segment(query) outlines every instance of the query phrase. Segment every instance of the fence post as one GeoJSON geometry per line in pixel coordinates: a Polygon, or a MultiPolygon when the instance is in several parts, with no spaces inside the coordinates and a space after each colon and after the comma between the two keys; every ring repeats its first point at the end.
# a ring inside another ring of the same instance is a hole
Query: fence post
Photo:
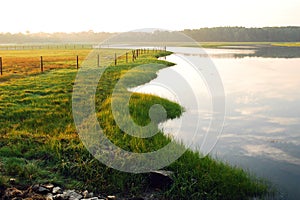
{"type": "Polygon", "coordinates": [[[77,54],[76,59],[76,68],[79,69],[79,59],[77,54]]]}
{"type": "Polygon", "coordinates": [[[117,54],[115,52],[115,67],[117,64],[117,54]]]}
{"type": "Polygon", "coordinates": [[[135,50],[132,50],[132,60],[134,63],[135,57],[135,50]]]}
{"type": "Polygon", "coordinates": [[[128,52],[126,52],[126,63],[128,63],[128,52]]]}
{"type": "Polygon", "coordinates": [[[2,57],[0,57],[0,74],[3,75],[3,71],[2,62],[2,57]]]}
{"type": "Polygon", "coordinates": [[[40,64],[41,72],[45,71],[44,70],[43,63],[43,58],[44,57],[40,56],[40,64]]]}
{"type": "Polygon", "coordinates": [[[97,66],[100,67],[100,55],[98,53],[97,58],[97,66]]]}

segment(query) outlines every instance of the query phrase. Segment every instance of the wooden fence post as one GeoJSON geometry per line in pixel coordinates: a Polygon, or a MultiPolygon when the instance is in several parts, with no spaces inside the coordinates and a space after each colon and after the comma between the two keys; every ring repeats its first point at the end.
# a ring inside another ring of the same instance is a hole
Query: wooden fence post
{"type": "Polygon", "coordinates": [[[115,52],[115,67],[117,64],[117,54],[115,52]]]}
{"type": "Polygon", "coordinates": [[[128,63],[128,52],[126,52],[126,63],[128,63]]]}
{"type": "Polygon", "coordinates": [[[76,59],[76,68],[79,69],[79,59],[77,54],[76,59]]]}
{"type": "Polygon", "coordinates": [[[97,66],[100,67],[100,55],[98,53],[97,58],[97,66]]]}
{"type": "Polygon", "coordinates": [[[44,70],[43,63],[43,58],[44,57],[40,56],[40,64],[41,72],[45,71],[44,70]]]}
{"type": "Polygon", "coordinates": [[[132,60],[134,63],[135,57],[135,50],[132,50],[132,60]]]}
{"type": "Polygon", "coordinates": [[[2,57],[0,57],[0,74],[3,75],[3,71],[2,62],[2,57]]]}

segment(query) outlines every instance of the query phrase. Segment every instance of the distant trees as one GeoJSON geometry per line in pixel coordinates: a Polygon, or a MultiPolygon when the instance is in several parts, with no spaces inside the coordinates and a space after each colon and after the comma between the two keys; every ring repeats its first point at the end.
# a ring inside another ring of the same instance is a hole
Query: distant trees
{"type": "Polygon", "coordinates": [[[300,27],[272,27],[256,28],[234,27],[218,27],[214,28],[204,28],[192,30],[187,29],[181,32],[191,37],[195,40],[201,42],[293,42],[300,41],[300,27]]]}
{"type": "Polygon", "coordinates": [[[26,34],[20,33],[13,34],[11,33],[0,33],[0,44],[21,43],[96,43],[104,40],[108,38],[113,35],[115,34],[111,33],[107,33],[105,32],[95,33],[92,31],[85,32],[67,33],[60,32],[54,33],[31,33],[27,30],[26,34]]]}
{"type": "MultiPolygon", "coordinates": [[[[162,42],[166,41],[173,42],[179,42],[186,41],[186,37],[180,37],[178,33],[183,33],[189,36],[199,42],[300,42],[300,27],[293,27],[270,27],[256,28],[234,27],[222,27],[208,28],[192,29],[194,30],[187,29],[177,32],[164,31],[144,32],[131,32],[122,34],[113,41],[118,42],[118,41],[125,42],[162,42]]],[[[117,35],[117,33],[108,33],[104,32],[96,33],[92,31],[72,33],[30,33],[28,30],[25,34],[21,33],[14,34],[8,33],[0,33],[0,44],[19,43],[92,43],[98,43],[113,36],[117,35]]]]}

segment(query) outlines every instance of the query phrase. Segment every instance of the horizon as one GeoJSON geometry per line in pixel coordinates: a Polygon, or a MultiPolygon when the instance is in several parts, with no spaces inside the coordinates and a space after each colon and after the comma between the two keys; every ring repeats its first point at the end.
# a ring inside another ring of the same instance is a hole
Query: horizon
{"type": "Polygon", "coordinates": [[[28,32],[35,33],[53,33],[58,32],[73,33],[91,30],[95,32],[109,32],[116,33],[125,32],[138,29],[153,27],[174,31],[189,29],[235,26],[251,28],[252,27],[271,27],[294,26],[300,26],[300,14],[298,11],[300,8],[300,2],[296,0],[287,0],[283,2],[279,0],[254,0],[250,2],[241,2],[237,0],[220,1],[216,0],[207,1],[189,0],[182,2],[175,2],[152,0],[151,3],[144,2],[143,4],[137,0],[132,0],[128,3],[123,1],[107,1],[87,0],[85,1],[75,0],[71,2],[55,0],[45,0],[41,5],[39,1],[33,0],[22,1],[14,0],[4,0],[1,5],[2,9],[0,16],[2,20],[0,28],[0,33],[24,33],[28,32]]]}
{"type": "MultiPolygon", "coordinates": [[[[83,33],[89,33],[87,32],[96,33],[103,33],[114,34],[130,32],[146,32],[144,31],[139,31],[144,29],[141,29],[137,31],[136,30],[132,31],[133,30],[127,31],[114,32],[104,31],[85,30],[74,32],[64,32],[60,31],[54,32],[33,32],[26,30],[28,31],[22,32],[0,32],[0,34],[22,34],[26,35],[35,34],[55,34],[62,33],[66,34],[83,33]]],[[[299,26],[292,26],[286,25],[288,26],[282,25],[284,26],[272,26],[254,27],[236,26],[222,26],[206,27],[202,27],[198,28],[190,29],[185,28],[180,30],[166,30],[157,28],[158,31],[163,31],[174,32],[188,30],[211,29],[216,28],[225,28],[223,27],[230,28],[234,28],[236,27],[249,29],[264,28],[284,28],[288,27],[293,28],[300,28],[300,24],[299,26]]],[[[148,30],[147,32],[149,32],[148,30]]]]}

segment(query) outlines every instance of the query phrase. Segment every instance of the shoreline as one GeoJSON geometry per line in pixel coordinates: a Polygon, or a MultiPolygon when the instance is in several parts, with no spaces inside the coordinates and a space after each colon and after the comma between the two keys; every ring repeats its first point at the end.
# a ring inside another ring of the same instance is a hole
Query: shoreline
{"type": "MultiPolygon", "coordinates": [[[[114,194],[126,193],[133,195],[141,193],[149,186],[146,174],[130,174],[117,171],[106,167],[91,157],[79,140],[70,113],[70,100],[74,77],[76,73],[76,69],[60,69],[47,72],[42,75],[9,81],[0,86],[3,93],[3,98],[0,105],[4,110],[6,122],[0,124],[1,130],[0,141],[2,145],[0,149],[1,161],[3,168],[1,175],[1,186],[10,185],[9,179],[16,177],[16,185],[30,185],[38,183],[42,184],[51,182],[56,185],[63,185],[67,188],[87,189],[91,191],[110,191],[114,194]],[[10,128],[18,125],[22,118],[23,124],[14,129],[10,128]],[[49,113],[55,109],[57,113],[49,113]],[[54,88],[48,85],[55,85],[54,88]]],[[[164,169],[174,172],[174,183],[170,189],[160,189],[161,199],[176,199],[189,198],[196,199],[203,198],[226,199],[241,199],[249,197],[266,195],[269,190],[265,184],[243,170],[218,161],[208,157],[201,158],[198,152],[187,150],[182,157],[164,169]]],[[[133,138],[128,137],[126,142],[119,139],[125,136],[112,123],[108,109],[106,115],[99,113],[100,119],[109,119],[101,123],[108,123],[106,127],[110,138],[120,146],[136,152],[147,152],[158,149],[171,140],[161,133],[150,141],[140,140],[128,147],[133,138]]],[[[106,78],[100,85],[105,87],[99,88],[98,100],[99,100],[98,108],[105,109],[105,105],[101,104],[108,99],[104,94],[109,94],[121,74],[121,70],[128,70],[136,65],[151,62],[164,63],[155,58],[165,55],[150,54],[140,58],[136,63],[125,65],[121,64],[116,67],[110,67],[106,78]]],[[[179,107],[174,105],[170,102],[151,95],[142,95],[138,94],[135,103],[136,109],[132,115],[137,119],[142,119],[144,124],[149,119],[148,114],[143,115],[138,111],[147,109],[141,102],[146,97],[149,107],[154,102],[160,101],[170,106],[170,116],[177,116],[179,107]],[[173,108],[176,108],[174,113],[173,108]]],[[[151,72],[150,77],[155,77],[155,72],[151,72]]]]}

